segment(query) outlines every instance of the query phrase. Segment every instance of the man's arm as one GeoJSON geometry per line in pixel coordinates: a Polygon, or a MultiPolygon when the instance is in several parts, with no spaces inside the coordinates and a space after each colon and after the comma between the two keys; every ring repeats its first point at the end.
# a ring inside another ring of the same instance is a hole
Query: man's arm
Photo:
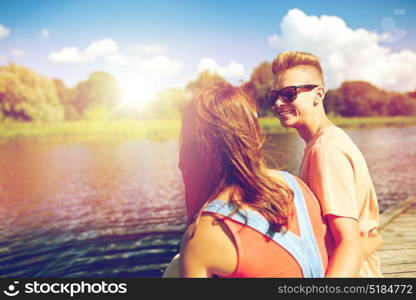
{"type": "Polygon", "coordinates": [[[311,154],[311,165],[309,169],[309,185],[312,190],[320,201],[323,213],[326,217],[327,224],[334,242],[334,250],[330,258],[327,270],[327,277],[354,277],[358,275],[363,259],[361,235],[358,224],[359,213],[356,195],[354,170],[347,156],[337,148],[331,145],[321,145],[315,148],[311,154]]]}
{"type": "Polygon", "coordinates": [[[340,217],[332,215],[328,215],[327,218],[328,225],[331,231],[335,244],[335,249],[329,261],[327,270],[326,277],[357,277],[363,260],[362,242],[358,225],[358,221],[352,218],[340,217]]]}

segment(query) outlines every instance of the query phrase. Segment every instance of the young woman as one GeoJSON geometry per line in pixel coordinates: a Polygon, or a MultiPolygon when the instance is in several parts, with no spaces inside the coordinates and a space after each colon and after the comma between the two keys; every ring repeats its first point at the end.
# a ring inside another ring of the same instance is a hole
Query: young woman
{"type": "MultiPolygon", "coordinates": [[[[189,224],[182,242],[179,259],[180,277],[324,277],[327,265],[327,254],[325,244],[326,230],[317,199],[303,182],[289,173],[267,169],[261,151],[263,140],[257,118],[255,100],[242,89],[226,83],[217,83],[202,90],[185,109],[181,133],[180,165],[185,185],[185,197],[188,214],[189,224]]],[[[164,276],[172,277],[172,264],[164,276]]]]}

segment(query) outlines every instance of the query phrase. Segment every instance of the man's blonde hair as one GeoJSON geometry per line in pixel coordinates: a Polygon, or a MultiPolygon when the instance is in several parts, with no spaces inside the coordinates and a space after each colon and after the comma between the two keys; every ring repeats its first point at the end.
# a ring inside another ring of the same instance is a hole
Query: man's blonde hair
{"type": "Polygon", "coordinates": [[[294,67],[301,66],[312,66],[317,72],[322,83],[324,85],[323,73],[322,68],[320,64],[320,59],[316,56],[310,53],[298,51],[287,51],[279,54],[274,60],[272,64],[272,71],[274,76],[284,71],[294,67]]]}

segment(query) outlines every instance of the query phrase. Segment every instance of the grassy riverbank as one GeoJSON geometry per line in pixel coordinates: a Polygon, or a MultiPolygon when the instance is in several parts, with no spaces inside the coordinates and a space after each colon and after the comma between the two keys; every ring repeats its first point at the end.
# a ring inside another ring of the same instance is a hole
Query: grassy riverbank
{"type": "Polygon", "coordinates": [[[26,123],[18,123],[0,124],[0,140],[46,140],[50,141],[77,140],[101,140],[131,138],[146,138],[156,140],[162,140],[177,137],[180,130],[181,123],[180,120],[149,120],[147,121],[127,121],[95,122],[87,121],[73,122],[51,123],[46,124],[26,123]]]}
{"type": "MultiPolygon", "coordinates": [[[[50,141],[79,140],[123,139],[124,138],[145,138],[155,140],[163,140],[171,138],[175,138],[178,136],[181,124],[180,120],[149,120],[147,121],[126,121],[100,122],[89,122],[85,121],[75,122],[67,122],[51,124],[33,123],[4,123],[0,124],[0,140],[4,142],[10,140],[46,140],[50,141]]],[[[348,118],[334,117],[330,119],[338,126],[345,128],[359,128],[397,126],[416,126],[416,116],[410,117],[378,117],[348,118]]],[[[265,133],[285,132],[288,130],[281,126],[279,121],[273,117],[267,117],[260,120],[261,127],[265,133]]]]}

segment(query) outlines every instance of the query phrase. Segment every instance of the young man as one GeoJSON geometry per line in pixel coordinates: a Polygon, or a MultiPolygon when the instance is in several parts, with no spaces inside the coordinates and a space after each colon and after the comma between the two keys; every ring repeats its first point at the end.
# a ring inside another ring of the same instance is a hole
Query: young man
{"type": "Polygon", "coordinates": [[[267,94],[267,98],[281,122],[282,126],[294,128],[307,144],[299,174],[300,178],[307,183],[319,200],[332,237],[333,249],[328,249],[330,256],[326,277],[382,277],[380,270],[380,262],[375,252],[381,245],[381,237],[376,231],[379,220],[378,204],[375,192],[364,157],[356,146],[343,130],[333,125],[326,115],[323,106],[323,101],[325,94],[325,89],[322,70],[319,58],[309,53],[291,51],[282,53],[275,58],[272,65],[273,77],[273,90],[267,94]]]}

